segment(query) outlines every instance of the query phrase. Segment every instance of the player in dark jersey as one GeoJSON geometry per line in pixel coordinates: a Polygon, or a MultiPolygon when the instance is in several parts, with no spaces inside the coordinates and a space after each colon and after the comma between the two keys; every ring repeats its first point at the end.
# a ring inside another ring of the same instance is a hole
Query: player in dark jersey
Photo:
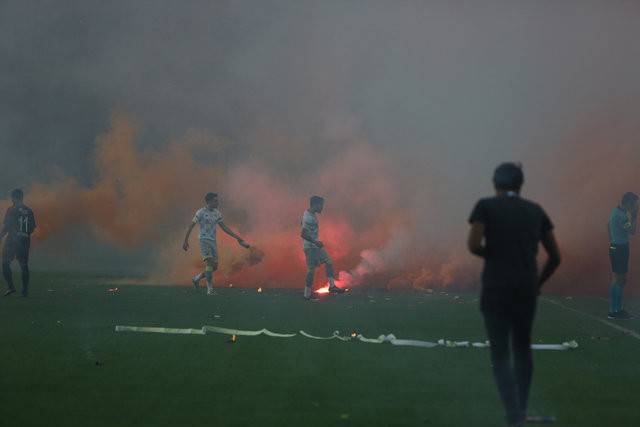
{"type": "Polygon", "coordinates": [[[8,296],[15,292],[10,264],[15,259],[18,261],[22,272],[22,296],[27,298],[30,273],[28,263],[29,257],[30,241],[30,237],[36,227],[35,217],[32,210],[23,204],[23,190],[16,189],[11,192],[11,197],[13,205],[8,208],[4,218],[2,230],[0,232],[0,240],[6,236],[3,247],[2,256],[2,273],[8,285],[8,289],[4,292],[4,296],[8,296]]]}
{"type": "Polygon", "coordinates": [[[525,421],[533,364],[531,349],[531,335],[538,294],[542,285],[551,275],[560,263],[560,254],[554,237],[552,223],[540,206],[519,196],[520,189],[524,180],[521,167],[513,163],[504,163],[496,168],[493,179],[496,196],[482,199],[476,204],[469,219],[471,226],[468,241],[469,252],[484,258],[482,277],[481,308],[490,344],[490,350],[494,376],[507,417],[508,426],[518,426],[525,421]],[[539,275],[536,258],[539,243],[544,247],[548,257],[539,275]],[[513,361],[510,354],[513,350],[513,361]]]}

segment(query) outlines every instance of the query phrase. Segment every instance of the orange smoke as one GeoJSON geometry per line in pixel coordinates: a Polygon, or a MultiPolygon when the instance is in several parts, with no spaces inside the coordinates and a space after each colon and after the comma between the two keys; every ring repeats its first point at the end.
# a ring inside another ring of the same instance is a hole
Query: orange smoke
{"type": "MultiPolygon", "coordinates": [[[[186,255],[181,249],[182,239],[194,213],[202,204],[202,197],[208,191],[219,191],[224,221],[254,246],[249,250],[244,249],[222,231],[218,231],[220,267],[215,278],[217,284],[257,285],[276,287],[299,287],[304,282],[305,266],[300,234],[300,221],[311,194],[321,194],[327,199],[325,212],[320,215],[321,236],[334,260],[337,271],[357,263],[361,248],[382,246],[389,237],[390,229],[407,218],[399,209],[393,195],[393,184],[384,158],[365,143],[356,144],[330,158],[318,168],[305,171],[296,179],[273,170],[273,165],[254,159],[230,167],[225,160],[230,143],[206,135],[191,133],[182,139],[164,144],[161,149],[139,149],[135,143],[138,131],[133,123],[120,113],[112,118],[110,131],[96,139],[93,160],[95,175],[92,185],[84,185],[60,172],[47,183],[34,183],[27,191],[28,202],[37,213],[39,225],[34,241],[53,239],[61,241],[84,230],[90,238],[131,251],[153,250],[149,281],[156,283],[182,283],[202,268],[194,233],[191,237],[191,249],[186,255]]],[[[317,280],[325,280],[323,271],[318,271],[317,280]]]]}
{"type": "MultiPolygon", "coordinates": [[[[184,225],[185,230],[204,194],[218,187],[225,169],[223,151],[229,142],[193,132],[184,139],[167,144],[162,150],[138,149],[135,144],[137,129],[132,122],[120,114],[113,116],[109,133],[96,138],[93,159],[95,174],[92,185],[86,186],[59,171],[47,182],[34,183],[27,189],[26,202],[36,212],[38,226],[33,236],[34,246],[46,239],[55,239],[59,242],[68,242],[69,235],[79,238],[79,230],[89,234],[89,238],[127,249],[149,246],[155,247],[159,254],[167,244],[179,249],[182,241],[175,236],[177,224],[184,225]],[[167,243],[167,237],[175,238],[173,242],[167,243]]],[[[237,270],[260,262],[262,255],[259,249],[254,249],[233,261],[232,268],[237,270]]],[[[175,250],[174,259],[180,254],[175,250]]]]}
{"type": "MultiPolygon", "coordinates": [[[[206,191],[218,191],[224,222],[253,246],[249,251],[223,232],[218,232],[220,266],[213,279],[217,285],[303,288],[306,269],[300,235],[300,220],[312,194],[325,196],[325,209],[320,215],[320,236],[333,260],[339,286],[348,288],[371,287],[404,290],[455,289],[477,289],[482,261],[466,252],[467,211],[453,213],[450,204],[470,210],[479,194],[449,200],[436,175],[401,177],[391,159],[359,137],[335,151],[310,149],[317,161],[305,159],[305,168],[294,162],[310,154],[297,146],[298,139],[277,133],[262,133],[267,140],[257,141],[250,154],[238,159],[232,155],[232,142],[195,132],[153,148],[137,148],[138,128],[122,114],[114,115],[109,132],[96,138],[92,161],[96,171],[91,185],[85,185],[57,170],[47,182],[33,183],[26,191],[26,203],[34,209],[39,225],[34,236],[35,250],[43,240],[56,242],[55,249],[83,237],[132,252],[148,253],[148,283],[190,283],[189,278],[202,269],[195,231],[191,236],[191,249],[185,254],[181,248],[185,232],[206,191]]],[[[564,260],[558,274],[549,284],[550,292],[607,294],[609,274],[605,225],[610,211],[640,177],[633,161],[640,156],[640,124],[614,115],[607,120],[592,120],[553,150],[553,157],[524,159],[526,181],[523,195],[541,203],[554,221],[564,260]]],[[[321,288],[327,283],[323,267],[316,270],[316,287],[321,288]]],[[[631,262],[630,277],[640,277],[639,264],[631,262]]],[[[486,174],[487,194],[491,194],[489,170],[486,174]]],[[[639,292],[630,286],[628,293],[639,292]]]]}
{"type": "MultiPolygon", "coordinates": [[[[545,175],[535,179],[544,180],[545,186],[535,196],[547,210],[555,224],[557,237],[563,254],[563,262],[555,279],[548,286],[553,291],[607,295],[611,279],[608,251],[608,236],[606,227],[611,211],[619,204],[623,194],[630,190],[640,195],[640,169],[636,161],[640,156],[640,124],[637,119],[640,106],[630,107],[623,111],[611,111],[590,119],[568,136],[567,142],[557,149],[552,156],[544,160],[547,164],[545,175]]],[[[631,238],[631,257],[629,265],[629,285],[625,290],[625,294],[640,295],[640,286],[635,286],[640,280],[640,254],[635,248],[640,247],[637,235],[631,238]]]]}
{"type": "MultiPolygon", "coordinates": [[[[50,182],[33,184],[28,191],[29,203],[38,214],[38,228],[35,237],[36,242],[81,226],[86,226],[94,238],[121,246],[132,246],[147,240],[152,241],[159,239],[166,233],[165,226],[177,217],[182,205],[193,201],[192,195],[199,189],[202,194],[203,182],[216,182],[218,175],[215,170],[198,163],[194,157],[193,151],[204,146],[208,141],[196,138],[169,145],[164,152],[139,150],[134,145],[136,130],[132,122],[117,114],[113,119],[110,132],[96,139],[93,160],[96,172],[93,185],[84,187],[71,177],[55,176],[50,182]]],[[[214,147],[216,141],[209,141],[214,147]]]]}

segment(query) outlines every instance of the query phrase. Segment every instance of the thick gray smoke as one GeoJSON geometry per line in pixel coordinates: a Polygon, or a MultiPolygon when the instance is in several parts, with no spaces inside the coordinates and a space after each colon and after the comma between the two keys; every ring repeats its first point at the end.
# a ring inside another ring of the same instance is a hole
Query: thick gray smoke
{"type": "Polygon", "coordinates": [[[477,282],[481,262],[465,253],[466,219],[475,200],[491,193],[490,173],[501,160],[522,161],[525,171],[524,195],[540,202],[552,217],[566,262],[549,288],[565,292],[606,292],[608,280],[605,227],[608,214],[625,191],[639,191],[640,125],[640,3],[612,1],[461,2],[373,1],[91,1],[75,2],[4,0],[0,7],[0,193],[21,186],[43,224],[33,255],[34,267],[129,269],[136,265],[159,281],[175,282],[198,267],[197,253],[181,253],[180,238],[206,190],[221,192],[226,222],[265,252],[263,261],[256,265],[229,240],[222,239],[224,273],[233,282],[299,287],[304,275],[297,224],[311,194],[323,194],[328,201],[320,223],[338,270],[354,284],[403,288],[466,287],[477,282]]]}

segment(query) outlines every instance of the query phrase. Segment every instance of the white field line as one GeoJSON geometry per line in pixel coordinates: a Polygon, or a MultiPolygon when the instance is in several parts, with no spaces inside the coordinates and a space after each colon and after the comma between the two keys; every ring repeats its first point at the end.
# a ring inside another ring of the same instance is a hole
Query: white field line
{"type": "Polygon", "coordinates": [[[590,314],[567,306],[556,301],[546,298],[540,298],[544,301],[548,302],[564,309],[590,318],[604,324],[625,334],[637,339],[640,339],[640,334],[632,330],[623,327],[613,322],[590,314]]]}

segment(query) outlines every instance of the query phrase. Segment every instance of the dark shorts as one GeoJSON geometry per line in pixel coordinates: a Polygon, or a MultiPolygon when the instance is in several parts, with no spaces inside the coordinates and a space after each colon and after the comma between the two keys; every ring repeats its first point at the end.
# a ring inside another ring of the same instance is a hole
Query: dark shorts
{"type": "Polygon", "coordinates": [[[16,258],[21,264],[27,264],[29,259],[30,239],[9,239],[8,236],[4,243],[2,255],[2,262],[5,263],[10,262],[16,258]]]}
{"type": "Polygon", "coordinates": [[[618,274],[627,274],[628,270],[629,254],[629,244],[615,244],[611,243],[609,249],[609,255],[612,269],[613,273],[618,274]]]}

